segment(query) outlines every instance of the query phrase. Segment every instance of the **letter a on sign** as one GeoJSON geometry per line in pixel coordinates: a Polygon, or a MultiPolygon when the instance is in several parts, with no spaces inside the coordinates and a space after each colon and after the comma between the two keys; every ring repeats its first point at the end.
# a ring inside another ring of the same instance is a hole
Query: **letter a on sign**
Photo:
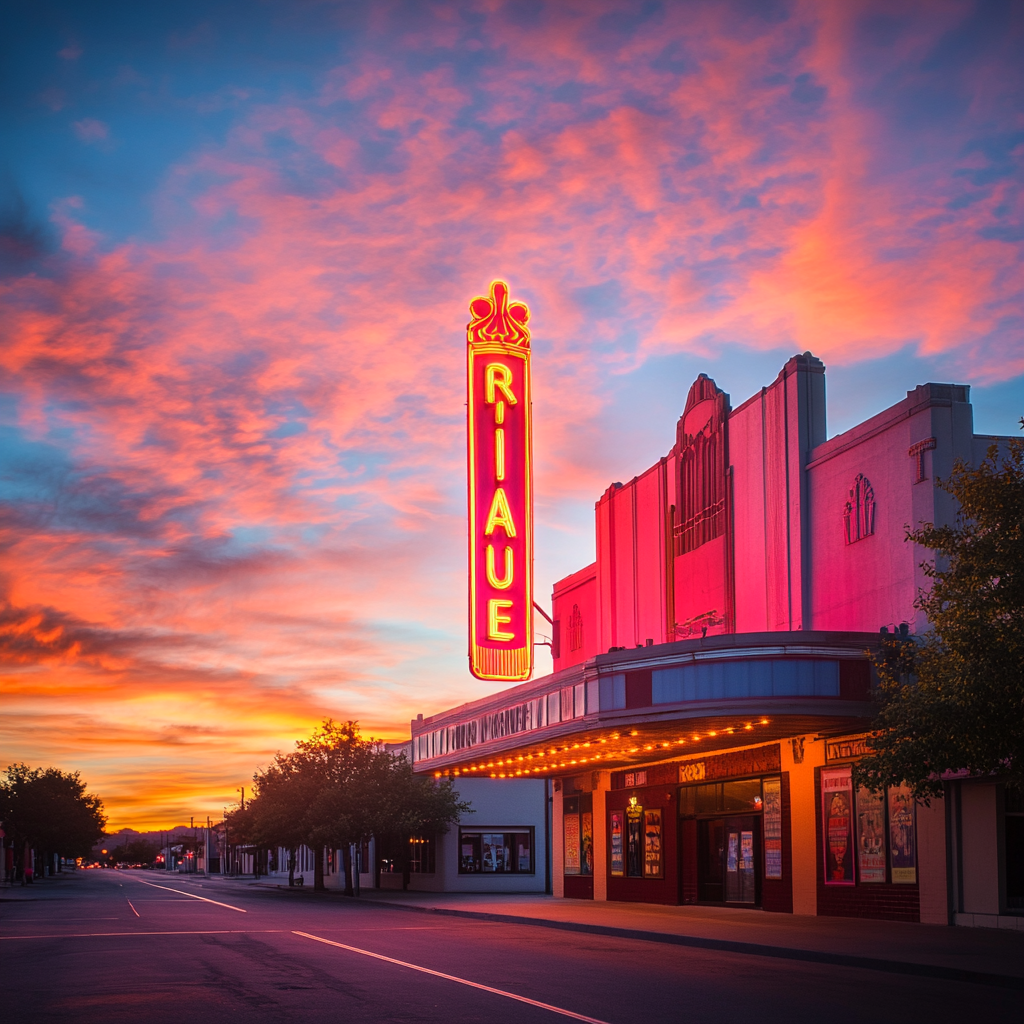
{"type": "Polygon", "coordinates": [[[510,301],[506,283],[494,281],[488,297],[477,297],[470,302],[471,321],[468,326],[468,426],[470,549],[469,614],[469,655],[471,672],[478,678],[501,681],[527,680],[533,671],[533,533],[531,400],[529,312],[525,304],[510,301]]]}

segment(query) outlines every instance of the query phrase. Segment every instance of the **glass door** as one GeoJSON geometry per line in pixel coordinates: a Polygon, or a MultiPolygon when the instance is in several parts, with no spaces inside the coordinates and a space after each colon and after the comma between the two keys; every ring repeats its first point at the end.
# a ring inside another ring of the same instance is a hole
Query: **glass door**
{"type": "Polygon", "coordinates": [[[758,899],[757,870],[760,838],[757,817],[743,818],[705,819],[698,821],[698,899],[702,902],[757,905],[758,899]]]}
{"type": "Polygon", "coordinates": [[[723,902],[725,898],[723,882],[726,850],[725,822],[720,819],[706,819],[698,821],[698,897],[701,902],[723,902]]]}
{"type": "Polygon", "coordinates": [[[740,819],[728,819],[724,822],[725,846],[724,884],[725,902],[755,905],[756,901],[756,868],[757,858],[755,850],[755,821],[752,817],[740,819]]]}

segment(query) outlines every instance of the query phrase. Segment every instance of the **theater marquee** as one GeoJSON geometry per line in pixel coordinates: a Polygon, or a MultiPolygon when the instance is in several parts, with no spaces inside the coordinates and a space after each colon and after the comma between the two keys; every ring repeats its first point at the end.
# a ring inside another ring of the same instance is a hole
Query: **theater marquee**
{"type": "Polygon", "coordinates": [[[531,415],[529,311],[524,303],[510,303],[505,282],[492,282],[489,298],[479,297],[470,302],[471,321],[468,326],[468,429],[470,548],[470,667],[474,676],[485,680],[518,681],[529,679],[533,668],[532,578],[533,566],[532,441],[531,415]]]}

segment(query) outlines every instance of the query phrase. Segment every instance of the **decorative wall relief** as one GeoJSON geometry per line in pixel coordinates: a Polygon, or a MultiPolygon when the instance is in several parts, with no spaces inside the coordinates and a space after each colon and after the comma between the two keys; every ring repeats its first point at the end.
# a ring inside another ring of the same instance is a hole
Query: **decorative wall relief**
{"type": "Polygon", "coordinates": [[[575,651],[580,650],[583,646],[583,619],[578,604],[574,604],[572,608],[568,623],[568,638],[570,651],[575,651]]]}
{"type": "Polygon", "coordinates": [[[858,474],[850,491],[848,500],[845,502],[843,514],[845,537],[845,543],[849,545],[874,534],[875,506],[874,493],[869,481],[863,474],[858,474]]]}
{"type": "Polygon", "coordinates": [[[924,453],[929,450],[935,450],[937,442],[935,437],[930,437],[917,442],[908,449],[908,456],[915,459],[915,470],[916,472],[915,483],[923,482],[927,478],[925,466],[925,458],[924,453]]]}

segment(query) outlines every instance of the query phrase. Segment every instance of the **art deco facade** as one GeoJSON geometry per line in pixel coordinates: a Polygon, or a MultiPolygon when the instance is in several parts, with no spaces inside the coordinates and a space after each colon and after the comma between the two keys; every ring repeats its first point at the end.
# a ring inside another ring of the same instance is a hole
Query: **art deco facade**
{"type": "MultiPolygon", "coordinates": [[[[787,912],[887,917],[934,922],[1017,923],[1024,890],[1005,846],[1018,832],[1012,801],[993,780],[950,781],[946,799],[916,804],[902,786],[879,795],[855,790],[849,777],[871,717],[872,670],[867,655],[882,630],[922,631],[926,624],[914,605],[929,552],[905,541],[907,525],[951,522],[957,510],[935,480],[949,475],[957,458],[975,464],[998,438],[975,435],[967,385],[924,384],[890,408],[836,437],[826,435],[825,366],[808,352],[790,359],[772,384],[737,406],[704,374],[690,387],[670,451],[629,482],[611,484],[596,504],[596,560],[553,586],[553,674],[411,723],[416,770],[474,778],[548,780],[551,889],[559,896],[672,903],[709,902],[787,912]]],[[[461,839],[453,835],[449,857],[494,876],[519,869],[504,840],[463,859],[461,839]]],[[[515,822],[494,822],[493,835],[515,834],[515,822]]]]}

